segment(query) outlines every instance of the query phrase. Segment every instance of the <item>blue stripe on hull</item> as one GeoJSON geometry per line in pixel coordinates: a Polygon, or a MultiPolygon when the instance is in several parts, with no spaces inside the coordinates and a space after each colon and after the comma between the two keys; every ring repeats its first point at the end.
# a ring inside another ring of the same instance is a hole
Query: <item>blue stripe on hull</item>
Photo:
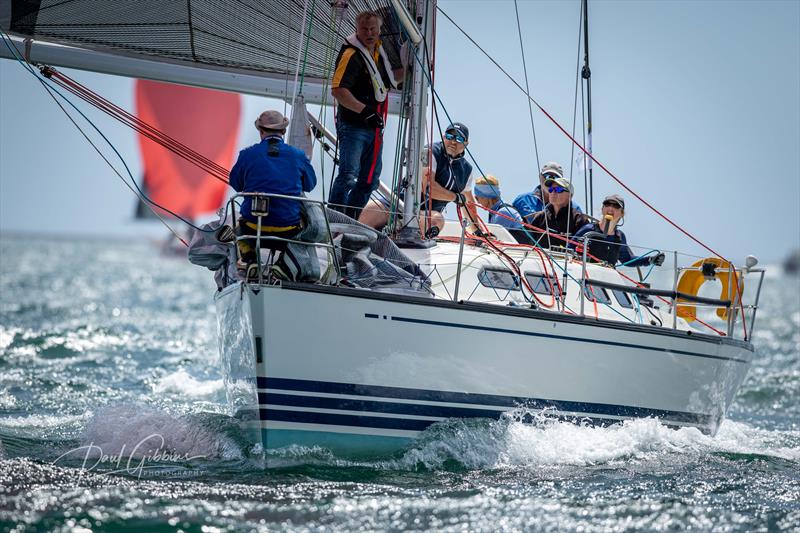
{"type": "Polygon", "coordinates": [[[376,429],[387,429],[417,431],[422,431],[435,421],[425,420],[380,417],[363,415],[337,414],[260,408],[261,420],[272,421],[279,421],[312,424],[375,428],[376,429]]]}
{"type": "MultiPolygon", "coordinates": [[[[340,394],[423,401],[488,405],[509,409],[521,406],[535,410],[553,408],[559,411],[585,413],[591,416],[614,416],[628,418],[639,418],[652,417],[671,422],[688,423],[708,426],[715,420],[712,415],[610,404],[565,401],[531,398],[406,388],[293,379],[257,377],[257,386],[262,389],[276,389],[303,392],[340,394]]],[[[350,400],[346,399],[285,395],[274,393],[259,393],[259,404],[316,407],[334,409],[358,410],[440,417],[497,417],[496,413],[490,410],[443,406],[408,405],[392,402],[350,400]],[[461,410],[460,413],[444,414],[448,410],[461,410]],[[362,408],[354,407],[361,401],[362,408]],[[371,403],[375,408],[366,408],[371,403]]]]}
{"type": "Polygon", "coordinates": [[[298,407],[305,407],[368,412],[448,418],[470,418],[474,417],[487,418],[498,418],[503,411],[475,408],[427,405],[366,400],[343,399],[324,397],[292,395],[268,392],[270,393],[258,393],[259,404],[264,404],[298,407]]]}
{"type": "Polygon", "coordinates": [[[396,437],[314,431],[279,429],[261,429],[262,443],[265,449],[276,449],[296,445],[311,447],[316,446],[324,447],[341,457],[356,457],[360,458],[379,457],[385,457],[406,447],[413,439],[406,437],[396,437]]]}

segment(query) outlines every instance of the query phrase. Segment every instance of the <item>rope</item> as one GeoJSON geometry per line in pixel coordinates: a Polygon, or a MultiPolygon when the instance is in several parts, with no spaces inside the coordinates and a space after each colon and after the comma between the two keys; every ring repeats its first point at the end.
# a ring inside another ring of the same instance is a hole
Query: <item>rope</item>
{"type": "Polygon", "coordinates": [[[192,227],[205,232],[188,221],[167,209],[151,201],[138,186],[124,158],[113,144],[91,120],[67,98],[56,89],[48,85],[49,81],[40,77],[34,69],[20,58],[18,52],[10,43],[10,39],[5,32],[0,31],[0,36],[3,40],[4,45],[9,49],[17,62],[36,79],[65,115],[103,160],[129,189],[140,198],[161,222],[179,241],[188,246],[186,242],[165,220],[150,204],[157,206],[192,227]],[[131,186],[119,172],[58,100],[56,94],[69,105],[95,130],[114,152],[120,160],[135,188],[131,186]]]}
{"type": "Polygon", "coordinates": [[[298,79],[301,63],[301,58],[303,47],[302,45],[305,32],[308,10],[308,0],[304,0],[304,6],[301,26],[301,30],[298,41],[298,51],[297,60],[294,78],[294,88],[291,102],[292,112],[294,112],[294,105],[296,97],[298,93],[298,79]]]}
{"type": "MultiPolygon", "coordinates": [[[[601,162],[590,153],[587,149],[565,130],[563,126],[546,110],[487,52],[438,5],[437,10],[443,15],[475,46],[521,91],[525,94],[530,101],[576,146],[593,162],[595,163],[615,181],[628,192],[661,218],[694,242],[715,256],[729,262],[729,260],[680,226],[637,193],[622,181],[601,162]]],[[[744,333],[744,338],[747,338],[746,318],[742,301],[741,293],[737,283],[736,294],[742,319],[742,325],[744,333]]]]}
{"type": "MultiPolygon", "coordinates": [[[[526,92],[530,92],[524,47],[523,46],[522,34],[519,15],[517,0],[514,0],[514,4],[519,40],[521,54],[525,79],[526,92]]],[[[532,108],[530,100],[527,101],[528,106],[533,138],[536,161],[536,168],[540,170],[541,166],[539,156],[538,147],[532,108]]]]}
{"type": "Polygon", "coordinates": [[[628,192],[645,205],[660,217],[693,241],[715,256],[728,261],[724,257],[677,224],[634,191],[623,182],[602,163],[598,160],[590,153],[553,118],[518,82],[443,10],[437,6],[438,11],[443,15],[474,45],[519,89],[525,94],[528,98],[543,114],[587,156],[600,167],[613,179],[628,192]]]}

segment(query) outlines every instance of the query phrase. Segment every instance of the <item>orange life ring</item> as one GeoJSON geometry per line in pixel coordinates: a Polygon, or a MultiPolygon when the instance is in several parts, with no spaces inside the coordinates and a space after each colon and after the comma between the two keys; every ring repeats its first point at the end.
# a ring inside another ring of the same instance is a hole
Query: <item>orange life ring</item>
{"type": "MultiPolygon", "coordinates": [[[[715,267],[715,278],[720,281],[722,288],[718,299],[736,301],[744,291],[744,280],[738,274],[730,262],[717,258],[707,258],[695,262],[692,269],[683,271],[678,281],[677,292],[696,296],[704,283],[708,280],[702,271],[703,263],[712,263],[715,267]],[[738,293],[734,287],[731,291],[731,278],[738,281],[738,293]]],[[[678,297],[677,302],[677,315],[688,322],[696,321],[696,308],[695,304],[683,305],[679,302],[688,302],[688,300],[678,297]]],[[[724,320],[728,320],[728,307],[719,307],[716,311],[717,316],[724,320]]]]}

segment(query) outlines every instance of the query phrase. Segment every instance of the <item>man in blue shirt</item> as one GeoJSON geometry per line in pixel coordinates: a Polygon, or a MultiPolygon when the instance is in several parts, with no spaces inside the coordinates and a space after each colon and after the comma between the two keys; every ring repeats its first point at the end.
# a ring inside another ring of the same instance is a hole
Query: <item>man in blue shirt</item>
{"type": "MultiPolygon", "coordinates": [[[[254,123],[261,137],[261,142],[242,150],[230,174],[229,183],[236,192],[278,194],[290,196],[301,196],[303,192],[309,192],[316,186],[317,176],[304,152],[285,143],[283,139],[289,122],[280,112],[270,110],[262,113],[254,123]]],[[[301,231],[301,207],[299,201],[269,197],[266,209],[267,214],[261,217],[261,235],[291,238],[301,231]]],[[[239,230],[240,235],[256,235],[258,228],[258,217],[252,213],[252,197],[246,197],[242,203],[239,230]]],[[[255,263],[256,253],[252,242],[238,241],[242,259],[245,264],[255,263]]],[[[266,240],[261,242],[262,246],[281,250],[284,246],[278,241],[266,240]]]]}
{"type": "Polygon", "coordinates": [[[473,191],[476,200],[482,207],[488,211],[488,222],[494,224],[498,224],[510,229],[514,229],[521,228],[521,218],[518,212],[511,206],[502,201],[500,190],[499,181],[494,175],[485,175],[476,179],[473,191]]]}
{"type": "MultiPolygon", "coordinates": [[[[539,175],[540,183],[533,191],[519,195],[514,201],[512,205],[519,213],[525,223],[530,223],[534,214],[544,210],[549,201],[549,195],[547,188],[543,187],[546,180],[550,179],[563,178],[564,174],[562,166],[558,163],[554,162],[548,162],[542,168],[539,175]]],[[[572,209],[578,213],[582,212],[581,207],[572,200],[572,209]]]]}

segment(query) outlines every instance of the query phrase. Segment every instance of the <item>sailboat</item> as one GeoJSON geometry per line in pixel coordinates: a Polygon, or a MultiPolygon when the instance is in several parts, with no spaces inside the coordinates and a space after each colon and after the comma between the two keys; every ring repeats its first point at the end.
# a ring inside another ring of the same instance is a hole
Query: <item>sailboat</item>
{"type": "MultiPolygon", "coordinates": [[[[471,235],[462,221],[449,221],[435,239],[422,239],[419,230],[420,179],[431,88],[430,61],[436,1],[364,1],[311,3],[299,0],[236,3],[236,7],[162,0],[133,7],[109,3],[101,12],[81,15],[81,0],[66,4],[13,3],[7,30],[16,55],[29,63],[57,65],[279,98],[293,103],[300,78],[305,103],[330,104],[327,79],[342,37],[352,31],[357,12],[369,8],[383,15],[389,59],[397,60],[400,33],[413,44],[415,54],[406,92],[390,94],[389,111],[400,116],[404,158],[399,177],[406,185],[404,199],[392,198],[406,222],[381,233],[325,208],[324,202],[307,198],[297,199],[319,212],[317,241],[293,243],[314,249],[319,274],[301,281],[276,280],[267,274],[252,280],[226,276],[215,295],[221,361],[231,412],[265,449],[295,444],[321,445],[342,453],[386,453],[403,447],[432,425],[450,418],[528,417],[532,411],[578,423],[605,425],[651,416],[672,427],[690,427],[714,435],[746,374],[754,354],[752,339],[763,273],[752,256],[741,267],[719,257],[694,259],[672,252],[658,286],[648,284],[632,270],[591,261],[588,244],[580,253],[568,247],[555,251],[522,242],[501,226],[489,225],[483,237],[471,235]],[[723,288],[716,294],[705,293],[708,280],[723,288]]],[[[336,141],[320,122],[312,120],[316,132],[336,141]]],[[[225,253],[236,255],[233,244],[219,242],[225,253]]]]}

